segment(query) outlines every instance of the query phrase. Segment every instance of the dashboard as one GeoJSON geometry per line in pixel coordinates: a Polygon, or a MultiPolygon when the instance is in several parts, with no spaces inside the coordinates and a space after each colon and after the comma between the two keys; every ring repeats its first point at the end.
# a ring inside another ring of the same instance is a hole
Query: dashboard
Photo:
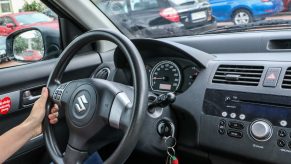
{"type": "MultiPolygon", "coordinates": [[[[207,154],[222,154],[226,157],[232,159],[239,156],[248,163],[252,161],[266,163],[290,163],[291,157],[291,120],[291,57],[288,51],[267,51],[263,53],[255,52],[246,52],[242,53],[236,52],[222,52],[223,48],[218,48],[221,53],[213,54],[199,50],[200,37],[192,39],[184,38],[172,38],[168,40],[157,40],[143,39],[133,40],[143,59],[147,73],[150,92],[157,94],[172,92],[176,94],[176,101],[165,109],[158,115],[149,114],[145,122],[144,134],[146,139],[151,138],[152,143],[148,143],[148,147],[139,149],[151,153],[160,153],[164,151],[161,147],[161,140],[157,134],[159,123],[166,120],[172,122],[175,127],[178,147],[194,154],[198,150],[207,154]]],[[[132,84],[130,70],[122,53],[117,49],[114,53],[114,61],[111,80],[128,85],[132,84]]],[[[260,47],[267,47],[268,42],[265,38],[265,44],[260,47]]],[[[231,42],[228,37],[227,42],[231,42]]],[[[246,51],[250,49],[242,49],[246,51]]]]}

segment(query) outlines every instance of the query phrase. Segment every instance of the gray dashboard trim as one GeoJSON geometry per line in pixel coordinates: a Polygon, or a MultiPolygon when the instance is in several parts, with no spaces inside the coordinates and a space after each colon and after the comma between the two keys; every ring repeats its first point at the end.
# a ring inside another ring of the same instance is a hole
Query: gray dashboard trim
{"type": "MultiPolygon", "coordinates": [[[[270,40],[279,39],[291,39],[291,29],[280,30],[256,31],[243,32],[227,33],[210,34],[204,35],[187,36],[168,38],[162,39],[164,40],[171,41],[183,44],[200,50],[211,54],[230,53],[253,53],[274,52],[266,48],[270,40]]],[[[285,51],[291,52],[287,50],[283,50],[285,51]]]]}
{"type": "Polygon", "coordinates": [[[137,41],[147,43],[147,42],[149,43],[164,44],[164,46],[167,46],[172,49],[177,51],[181,51],[183,52],[192,58],[196,63],[198,65],[202,68],[206,68],[208,64],[208,62],[214,59],[215,57],[214,55],[206,53],[195,48],[181,44],[176,42],[160,39],[161,40],[147,39],[134,39],[133,42],[136,43],[137,41]]]}
{"type": "Polygon", "coordinates": [[[264,61],[277,62],[291,62],[291,52],[270,52],[266,53],[241,53],[223,54],[217,54],[217,56],[218,57],[213,60],[220,61],[243,61],[246,63],[249,61],[257,61],[258,64],[266,62],[264,61]]]}
{"type": "Polygon", "coordinates": [[[198,63],[196,64],[198,64],[204,68],[206,68],[208,64],[209,61],[215,59],[215,56],[204,52],[194,48],[178,43],[169,41],[162,41],[164,42],[172,45],[176,47],[178,47],[186,53],[191,55],[198,63]]]}

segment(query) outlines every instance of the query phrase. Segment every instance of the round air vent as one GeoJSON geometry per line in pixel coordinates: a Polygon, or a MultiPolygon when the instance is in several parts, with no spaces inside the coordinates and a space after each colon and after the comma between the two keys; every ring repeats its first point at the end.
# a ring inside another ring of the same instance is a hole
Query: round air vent
{"type": "Polygon", "coordinates": [[[110,69],[106,67],[101,69],[94,75],[94,78],[102,79],[106,80],[109,76],[110,72],[110,69]]]}

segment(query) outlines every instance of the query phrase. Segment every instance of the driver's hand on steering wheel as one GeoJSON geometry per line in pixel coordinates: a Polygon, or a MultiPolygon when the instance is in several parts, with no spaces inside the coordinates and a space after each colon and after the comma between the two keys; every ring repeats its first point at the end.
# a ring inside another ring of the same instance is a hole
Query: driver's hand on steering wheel
{"type": "MultiPolygon", "coordinates": [[[[41,97],[35,102],[30,114],[26,120],[24,121],[27,123],[34,129],[32,132],[32,136],[34,137],[38,135],[42,132],[42,122],[44,118],[45,114],[46,103],[48,98],[48,90],[45,86],[42,90],[41,97]]],[[[59,113],[58,112],[59,108],[58,108],[57,104],[53,104],[55,105],[51,108],[50,114],[48,116],[50,124],[56,124],[58,121],[58,117],[59,113]]]]}

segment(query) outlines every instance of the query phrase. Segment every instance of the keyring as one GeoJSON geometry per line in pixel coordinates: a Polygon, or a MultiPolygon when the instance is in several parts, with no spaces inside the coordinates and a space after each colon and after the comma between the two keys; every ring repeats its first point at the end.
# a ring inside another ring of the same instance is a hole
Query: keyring
{"type": "Polygon", "coordinates": [[[167,147],[167,154],[171,157],[175,156],[175,151],[173,147],[169,147],[168,149],[167,147]],[[172,154],[171,154],[169,150],[172,150],[172,154]]]}
{"type": "Polygon", "coordinates": [[[165,141],[164,141],[167,148],[174,148],[176,145],[176,138],[172,136],[167,136],[169,137],[166,137],[165,141]],[[171,140],[172,138],[172,142],[171,140]],[[169,141],[170,139],[170,143],[169,141]]]}

